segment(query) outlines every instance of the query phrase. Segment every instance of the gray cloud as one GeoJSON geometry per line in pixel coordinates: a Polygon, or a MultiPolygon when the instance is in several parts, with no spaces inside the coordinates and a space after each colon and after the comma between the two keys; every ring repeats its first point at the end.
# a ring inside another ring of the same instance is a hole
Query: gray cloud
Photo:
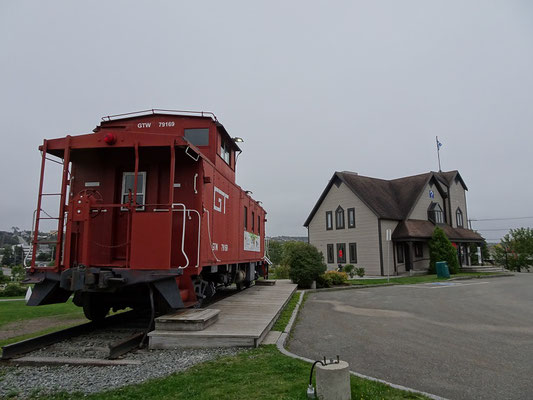
{"type": "MultiPolygon", "coordinates": [[[[39,166],[37,147],[43,139],[90,132],[101,116],[156,107],[214,111],[231,134],[246,138],[239,161],[237,182],[262,200],[269,213],[268,234],[306,234],[302,224],[334,170],[352,170],[364,175],[388,179],[437,169],[435,136],[439,135],[443,170],[459,169],[468,184],[469,218],[529,216],[533,197],[531,170],[533,82],[533,6],[527,1],[488,2],[484,1],[278,2],[134,2],[4,1],[0,7],[0,85],[2,197],[0,211],[0,230],[15,225],[29,229],[36,200],[39,166]]],[[[478,224],[479,228],[530,225],[531,220],[478,224]]],[[[505,232],[489,232],[487,238],[505,232]]]]}

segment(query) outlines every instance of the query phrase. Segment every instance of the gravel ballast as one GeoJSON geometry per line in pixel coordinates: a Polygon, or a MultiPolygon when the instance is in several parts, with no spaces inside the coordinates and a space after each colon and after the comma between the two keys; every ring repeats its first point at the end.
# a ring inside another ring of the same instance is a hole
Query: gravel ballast
{"type": "MultiPolygon", "coordinates": [[[[183,371],[192,366],[221,356],[234,355],[245,349],[242,348],[219,348],[203,349],[151,350],[143,349],[127,355],[126,359],[137,360],[141,361],[141,365],[111,366],[100,367],[63,365],[59,366],[0,366],[0,398],[10,395],[18,394],[20,399],[36,393],[50,393],[63,391],[71,393],[76,392],[93,393],[138,383],[155,378],[167,376],[175,372],[183,371]]],[[[56,353],[42,350],[30,354],[34,356],[49,356],[56,353]]],[[[70,355],[74,356],[77,351],[72,351],[70,355]]],[[[69,348],[75,349],[76,345],[69,348]]]]}

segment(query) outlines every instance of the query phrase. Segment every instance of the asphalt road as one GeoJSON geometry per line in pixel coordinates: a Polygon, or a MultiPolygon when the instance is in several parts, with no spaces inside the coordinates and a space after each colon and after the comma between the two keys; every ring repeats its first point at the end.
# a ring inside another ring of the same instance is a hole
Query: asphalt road
{"type": "Polygon", "coordinates": [[[428,284],[312,293],[304,305],[288,348],[296,354],[313,359],[338,356],[350,363],[350,370],[398,384],[451,399],[533,399],[533,273],[522,273],[512,277],[462,281],[446,286],[428,284]]]}

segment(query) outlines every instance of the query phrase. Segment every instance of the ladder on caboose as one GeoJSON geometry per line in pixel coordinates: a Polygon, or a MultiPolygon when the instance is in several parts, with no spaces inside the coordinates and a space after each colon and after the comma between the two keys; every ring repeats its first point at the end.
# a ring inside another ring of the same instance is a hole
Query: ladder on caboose
{"type": "Polygon", "coordinates": [[[70,136],[68,136],[64,150],[62,163],[47,157],[48,143],[46,139],[43,141],[42,150],[41,168],[38,195],[37,207],[34,213],[33,229],[31,244],[31,263],[30,270],[32,273],[37,269],[42,269],[58,271],[62,260],[62,249],[64,230],[67,189],[69,184],[70,145],[70,136]],[[60,193],[43,193],[45,168],[47,160],[58,163],[62,165],[62,181],[60,193]],[[54,266],[42,267],[37,267],[36,263],[37,247],[42,244],[48,244],[55,245],[55,255],[54,266]],[[41,220],[58,220],[57,239],[54,241],[39,241],[39,229],[41,220]],[[42,209],[42,201],[45,196],[60,196],[59,213],[57,217],[52,216],[42,209]],[[43,218],[42,214],[46,215],[43,218]]]}

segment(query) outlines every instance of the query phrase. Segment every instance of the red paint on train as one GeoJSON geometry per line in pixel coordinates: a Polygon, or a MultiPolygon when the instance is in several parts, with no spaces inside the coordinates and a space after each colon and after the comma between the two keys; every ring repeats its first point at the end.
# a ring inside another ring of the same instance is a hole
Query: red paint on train
{"type": "Polygon", "coordinates": [[[37,284],[28,305],[37,305],[65,301],[74,292],[74,302],[82,307],[90,319],[100,319],[111,308],[146,307],[150,302],[162,310],[191,306],[214,293],[217,286],[236,283],[240,286],[249,286],[258,275],[265,275],[264,243],[266,211],[235,183],[236,160],[241,150],[217,119],[210,113],[185,114],[177,112],[151,111],[106,118],[89,134],[46,140],[40,148],[43,155],[37,210],[41,210],[46,159],[48,153],[63,160],[63,178],[61,186],[55,264],[49,267],[37,267],[35,260],[40,241],[38,236],[39,226],[44,217],[41,211],[36,212],[32,260],[27,280],[37,284]]]}

